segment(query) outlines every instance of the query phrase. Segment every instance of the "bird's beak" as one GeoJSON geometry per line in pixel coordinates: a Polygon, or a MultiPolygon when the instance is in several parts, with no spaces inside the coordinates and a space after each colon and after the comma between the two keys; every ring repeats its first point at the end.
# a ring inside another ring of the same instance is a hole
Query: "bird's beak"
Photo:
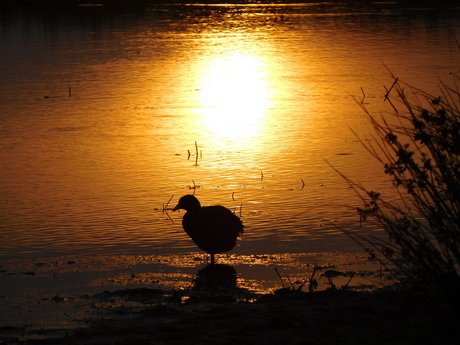
{"type": "Polygon", "coordinates": [[[173,210],[173,212],[179,209],[181,209],[181,205],[179,204],[178,204],[173,208],[172,212],[173,210]]]}

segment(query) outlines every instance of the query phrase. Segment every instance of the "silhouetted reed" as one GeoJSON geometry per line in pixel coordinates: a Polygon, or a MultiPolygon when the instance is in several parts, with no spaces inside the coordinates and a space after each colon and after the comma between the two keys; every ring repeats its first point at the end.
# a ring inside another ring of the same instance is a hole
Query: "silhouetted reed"
{"type": "MultiPolygon", "coordinates": [[[[199,151],[197,141],[195,141],[195,165],[198,166],[198,161],[199,157],[202,158],[202,150],[199,151]]],[[[192,154],[191,154],[190,150],[187,150],[188,154],[187,160],[189,160],[192,154]]]]}
{"type": "Polygon", "coordinates": [[[396,267],[413,282],[419,282],[422,287],[450,296],[457,295],[460,290],[460,97],[458,86],[459,78],[453,74],[453,87],[440,81],[440,96],[436,97],[402,82],[393,76],[394,84],[387,92],[384,100],[390,102],[395,112],[388,116],[377,117],[369,113],[365,106],[357,101],[375,128],[376,136],[370,141],[360,140],[364,147],[383,165],[385,173],[391,177],[401,199],[401,204],[385,202],[378,192],[368,190],[341,174],[363,200],[364,206],[357,209],[361,222],[370,219],[375,220],[387,233],[388,239],[377,238],[359,231],[342,230],[363,246],[373,258],[390,263],[396,267]]]}

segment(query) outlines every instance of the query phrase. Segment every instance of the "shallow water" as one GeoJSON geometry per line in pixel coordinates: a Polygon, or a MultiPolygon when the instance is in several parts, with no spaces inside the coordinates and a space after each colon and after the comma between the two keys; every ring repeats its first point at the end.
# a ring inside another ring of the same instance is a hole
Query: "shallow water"
{"type": "MultiPolygon", "coordinates": [[[[88,327],[92,321],[119,316],[126,317],[148,306],[171,304],[170,296],[179,291],[182,304],[198,296],[223,296],[232,297],[237,301],[251,301],[262,294],[272,293],[282,287],[307,292],[309,279],[316,279],[318,284],[314,291],[322,291],[332,286],[324,275],[329,269],[342,274],[331,279],[334,286],[352,291],[371,291],[393,283],[391,274],[376,263],[368,262],[366,255],[327,253],[313,254],[239,255],[221,255],[220,264],[235,269],[236,275],[234,286],[228,283],[211,287],[198,285],[197,273],[206,267],[206,255],[187,255],[143,256],[139,255],[93,256],[83,255],[34,259],[13,259],[2,263],[0,274],[0,316],[0,326],[4,332],[3,337],[13,336],[29,339],[40,337],[47,338],[62,336],[75,329],[88,327]],[[147,288],[150,292],[148,297],[140,301],[128,296],[135,296],[138,290],[147,288]],[[126,292],[127,297],[111,295],[107,291],[126,292]],[[159,290],[156,296],[154,290],[159,290]]],[[[198,309],[207,303],[195,304],[198,309]]]]}
{"type": "Polygon", "coordinates": [[[460,38],[459,9],[412,8],[392,3],[368,5],[326,4],[147,6],[142,9],[118,11],[104,7],[78,6],[67,12],[7,12],[0,17],[0,80],[0,126],[1,258],[82,254],[109,255],[162,255],[199,251],[181,229],[181,214],[171,213],[172,222],[161,210],[172,195],[171,205],[182,195],[194,192],[204,205],[222,204],[240,213],[247,232],[233,254],[305,253],[328,251],[356,252],[360,249],[334,226],[357,229],[359,219],[354,209],[361,203],[341,177],[327,164],[326,159],[344,174],[391,199],[395,194],[380,166],[367,154],[350,129],[368,138],[373,131],[353,97],[363,101],[375,114],[391,110],[383,101],[384,87],[392,84],[383,63],[398,77],[436,95],[438,77],[448,80],[450,72],[458,73],[458,48],[452,34],[460,38]]]}

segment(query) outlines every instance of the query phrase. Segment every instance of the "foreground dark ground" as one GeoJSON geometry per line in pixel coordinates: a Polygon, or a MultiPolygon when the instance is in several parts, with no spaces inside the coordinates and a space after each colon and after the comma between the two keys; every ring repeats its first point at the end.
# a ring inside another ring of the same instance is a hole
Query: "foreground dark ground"
{"type": "Polygon", "coordinates": [[[320,344],[458,344],[460,317],[454,303],[455,298],[422,298],[421,290],[401,288],[382,267],[369,262],[365,256],[333,253],[249,256],[222,256],[221,261],[228,264],[207,266],[205,255],[151,256],[64,257],[3,261],[0,268],[0,345],[73,344],[123,345],[132,344],[320,344]],[[309,282],[314,276],[319,284],[313,292],[309,292],[309,282]],[[336,273],[330,281],[326,276],[327,272],[336,273]]]}
{"type": "Polygon", "coordinates": [[[204,289],[187,296],[155,289],[141,288],[99,293],[86,297],[93,300],[94,308],[100,308],[100,317],[87,320],[87,326],[52,338],[44,331],[28,338],[8,337],[8,333],[18,331],[3,326],[0,344],[199,344],[403,344],[457,344],[459,320],[458,315],[450,315],[449,307],[422,301],[412,292],[384,289],[372,292],[360,292],[341,290],[331,290],[309,293],[282,289],[273,294],[254,296],[246,296],[237,301],[234,290],[232,294],[222,293],[223,289],[204,289]]]}

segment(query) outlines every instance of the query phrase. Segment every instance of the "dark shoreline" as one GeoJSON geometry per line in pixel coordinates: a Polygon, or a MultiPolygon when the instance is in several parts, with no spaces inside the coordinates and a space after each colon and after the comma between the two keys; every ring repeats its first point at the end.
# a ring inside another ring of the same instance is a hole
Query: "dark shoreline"
{"type": "MultiPolygon", "coordinates": [[[[73,330],[56,329],[28,332],[24,329],[9,327],[1,327],[0,344],[36,345],[47,344],[138,344],[348,344],[454,344],[458,342],[457,332],[458,314],[454,319],[448,314],[448,310],[418,298],[416,293],[387,289],[370,292],[358,292],[342,290],[329,290],[311,293],[281,290],[273,294],[260,295],[252,299],[236,301],[233,297],[218,291],[202,291],[185,302],[173,299],[165,291],[153,289],[128,289],[89,295],[87,299],[92,299],[98,316],[85,321],[87,326],[73,330]]],[[[56,305],[66,301],[55,300],[56,305]]]]}
{"type": "Polygon", "coordinates": [[[202,279],[201,273],[207,266],[205,254],[166,256],[105,256],[101,257],[69,256],[57,258],[17,259],[2,263],[0,271],[0,345],[60,344],[64,345],[93,344],[267,344],[392,344],[456,344],[459,316],[452,313],[452,299],[435,301],[435,297],[426,299],[419,289],[401,289],[390,279],[386,287],[376,288],[383,273],[378,265],[372,268],[364,256],[333,253],[314,254],[242,256],[222,255],[221,261],[236,269],[236,275],[219,281],[202,279]],[[302,285],[312,274],[311,261],[323,266],[316,276],[320,284],[317,290],[309,293],[308,282],[302,285]],[[355,277],[333,277],[335,289],[331,288],[323,274],[329,270],[355,273],[355,277]],[[274,267],[278,267],[282,280],[276,275],[274,267]],[[264,285],[273,289],[260,289],[264,285]],[[374,289],[369,284],[371,279],[374,289]]]}

